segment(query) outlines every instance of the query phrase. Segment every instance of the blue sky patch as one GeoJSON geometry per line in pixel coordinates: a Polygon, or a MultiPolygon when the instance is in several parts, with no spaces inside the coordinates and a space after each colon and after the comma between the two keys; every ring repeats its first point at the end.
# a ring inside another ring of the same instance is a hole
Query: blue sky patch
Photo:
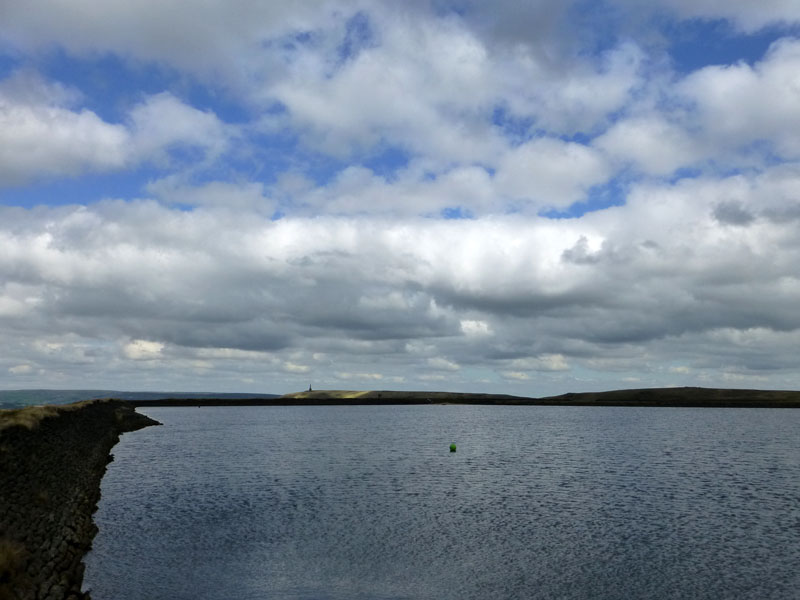
{"type": "Polygon", "coordinates": [[[784,36],[797,36],[800,32],[797,27],[769,27],[752,34],[747,34],[736,31],[728,22],[720,20],[694,20],[670,23],[665,29],[669,37],[668,51],[677,72],[686,74],[704,67],[714,65],[728,65],[743,62],[751,65],[762,60],[772,43],[784,36]]]}
{"type": "Polygon", "coordinates": [[[453,220],[474,219],[474,215],[468,210],[460,206],[450,207],[444,208],[441,212],[441,217],[447,220],[453,220]]]}
{"type": "Polygon", "coordinates": [[[586,214],[614,206],[621,206],[625,204],[628,189],[631,183],[625,176],[621,176],[601,185],[594,186],[588,191],[587,200],[574,203],[564,210],[552,209],[547,209],[539,213],[540,216],[552,219],[572,219],[579,218],[586,214]]]}

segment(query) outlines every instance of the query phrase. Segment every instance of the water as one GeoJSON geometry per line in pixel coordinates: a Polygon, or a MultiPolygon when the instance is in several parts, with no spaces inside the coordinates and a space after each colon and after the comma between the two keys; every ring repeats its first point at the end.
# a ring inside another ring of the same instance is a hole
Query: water
{"type": "Polygon", "coordinates": [[[103,498],[95,518],[100,530],[88,559],[85,586],[96,600],[220,599],[285,599],[686,598],[797,599],[800,581],[800,411],[769,409],[702,409],[551,407],[393,406],[381,407],[154,408],[144,412],[166,424],[123,436],[103,483],[103,498]],[[458,443],[457,453],[448,452],[452,440],[458,443]]]}

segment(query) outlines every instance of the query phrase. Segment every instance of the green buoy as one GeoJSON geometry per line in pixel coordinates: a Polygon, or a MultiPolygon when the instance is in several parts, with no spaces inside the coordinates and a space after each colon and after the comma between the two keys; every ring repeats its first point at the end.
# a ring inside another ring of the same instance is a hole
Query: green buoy
{"type": "Polygon", "coordinates": [[[456,445],[455,443],[451,443],[449,449],[450,447],[450,452],[456,452],[456,445]]]}

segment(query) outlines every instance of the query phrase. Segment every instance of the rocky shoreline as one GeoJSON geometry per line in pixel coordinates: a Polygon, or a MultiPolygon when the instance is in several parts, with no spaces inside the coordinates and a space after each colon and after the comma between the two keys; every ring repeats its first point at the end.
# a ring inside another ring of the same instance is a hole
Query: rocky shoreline
{"type": "Polygon", "coordinates": [[[97,400],[58,406],[35,407],[0,412],[0,600],[89,600],[89,594],[81,591],[84,569],[83,559],[97,531],[92,515],[100,498],[100,482],[112,457],[110,452],[121,434],[159,423],[137,412],[126,402],[115,400],[97,400]]]}

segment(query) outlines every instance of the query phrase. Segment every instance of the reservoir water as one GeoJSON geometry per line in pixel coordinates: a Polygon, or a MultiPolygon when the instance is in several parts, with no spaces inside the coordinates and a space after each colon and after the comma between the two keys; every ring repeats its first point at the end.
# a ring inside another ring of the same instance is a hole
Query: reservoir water
{"type": "Polygon", "coordinates": [[[686,598],[787,599],[800,597],[800,410],[754,409],[435,406],[357,407],[152,408],[142,411],[165,424],[122,436],[102,485],[102,498],[95,519],[100,529],[88,558],[85,585],[95,600],[402,599],[579,599],[686,598]]]}

